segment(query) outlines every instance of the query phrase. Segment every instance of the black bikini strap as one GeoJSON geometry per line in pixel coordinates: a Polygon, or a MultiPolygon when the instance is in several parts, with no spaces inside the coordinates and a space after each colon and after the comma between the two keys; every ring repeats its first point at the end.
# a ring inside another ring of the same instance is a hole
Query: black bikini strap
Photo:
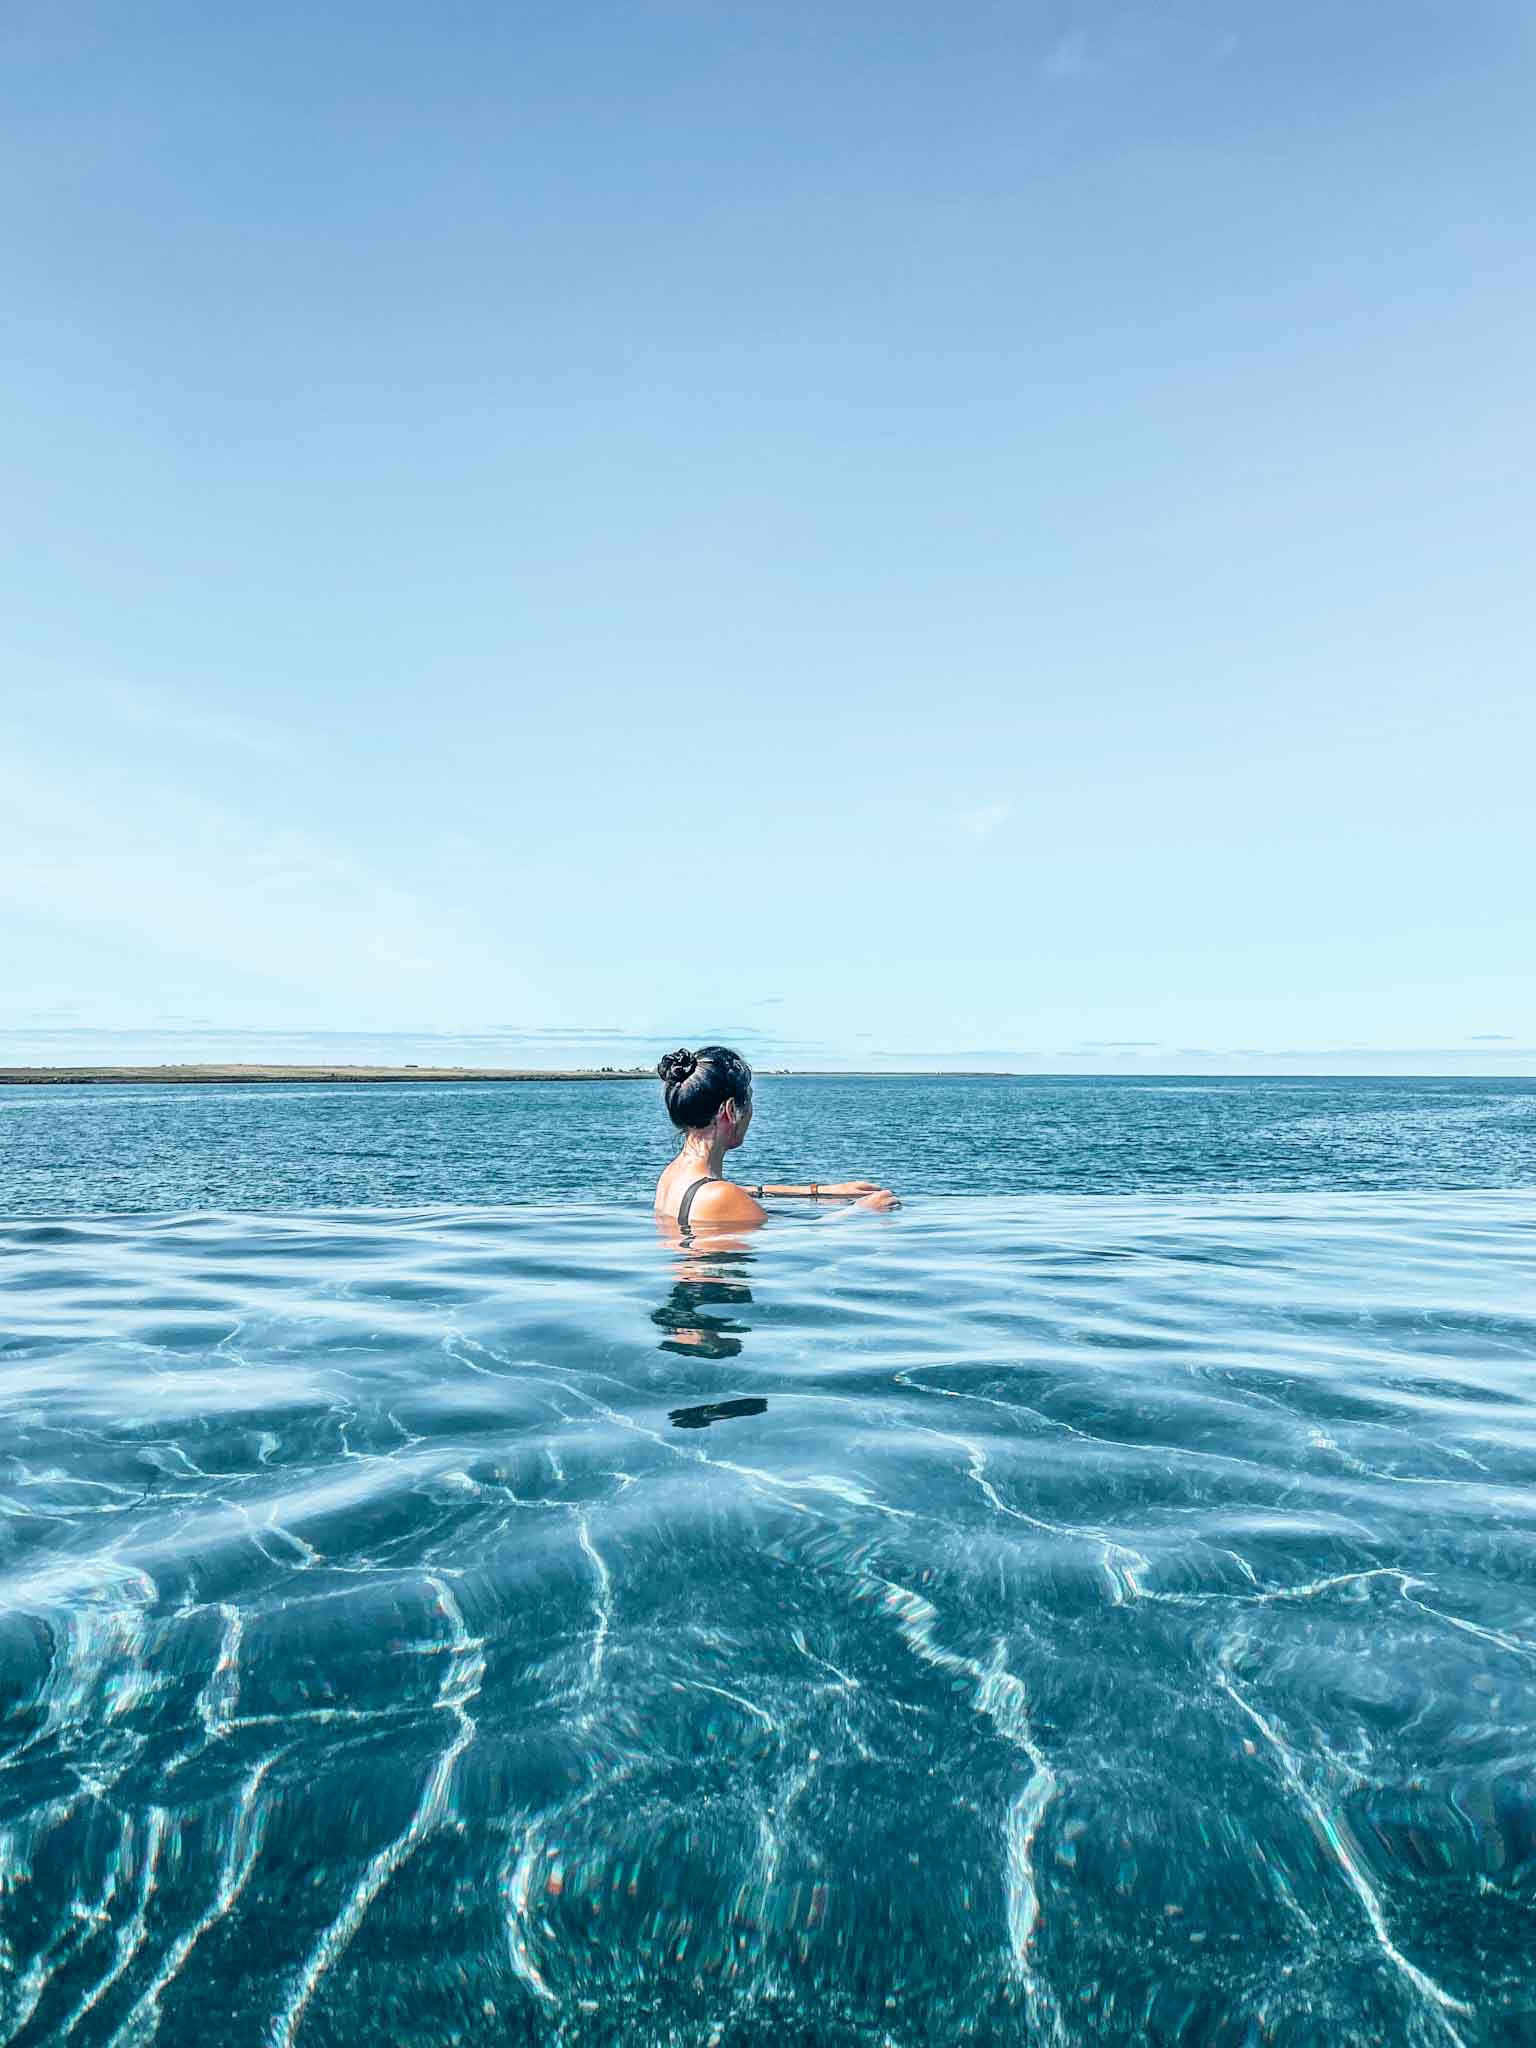
{"type": "Polygon", "coordinates": [[[723,1181],[725,1177],[717,1175],[707,1175],[698,1179],[687,1188],[681,1200],[677,1218],[680,1229],[688,1229],[693,1200],[701,1188],[713,1182],[723,1181]]]}

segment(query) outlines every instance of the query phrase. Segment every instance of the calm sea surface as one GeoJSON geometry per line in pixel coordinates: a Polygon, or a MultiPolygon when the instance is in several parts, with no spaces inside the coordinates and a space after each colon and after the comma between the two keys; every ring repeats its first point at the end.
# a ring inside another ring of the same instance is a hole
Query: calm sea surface
{"type": "MultiPolygon", "coordinates": [[[[758,1078],[756,1114],[741,1172],[778,1179],[870,1177],[915,1195],[1536,1187],[1536,1080],[1305,1079],[758,1078]]],[[[658,1172],[675,1147],[654,1082],[520,1084],[70,1087],[0,1087],[0,1215],[234,1209],[649,1199],[658,1172]]]]}
{"type": "Polygon", "coordinates": [[[742,1242],[669,1242],[641,1198],[667,1144],[651,1088],[5,1090],[0,1101],[0,2041],[119,2048],[429,2048],[1191,2043],[1201,2048],[1534,2047],[1536,2011],[1536,1085],[1510,1082],[763,1082],[746,1170],[874,1174],[911,1196],[894,1217],[786,1214],[742,1242]]]}

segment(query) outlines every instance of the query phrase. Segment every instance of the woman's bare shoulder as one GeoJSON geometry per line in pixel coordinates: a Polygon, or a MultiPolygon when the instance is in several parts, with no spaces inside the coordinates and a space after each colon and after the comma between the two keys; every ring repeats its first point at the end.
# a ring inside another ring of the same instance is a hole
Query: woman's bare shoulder
{"type": "Polygon", "coordinates": [[[757,1201],[735,1182],[720,1180],[700,1185],[691,1205],[690,1220],[695,1226],[701,1223],[729,1225],[762,1220],[766,1213],[757,1201]]]}

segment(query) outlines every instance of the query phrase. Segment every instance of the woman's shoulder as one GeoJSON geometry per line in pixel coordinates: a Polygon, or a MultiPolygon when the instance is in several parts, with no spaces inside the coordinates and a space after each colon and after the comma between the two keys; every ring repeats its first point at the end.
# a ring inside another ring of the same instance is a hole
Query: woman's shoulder
{"type": "Polygon", "coordinates": [[[689,1213],[691,1222],[732,1223],[758,1220],[765,1213],[757,1201],[739,1184],[723,1178],[697,1183],[689,1213]]]}

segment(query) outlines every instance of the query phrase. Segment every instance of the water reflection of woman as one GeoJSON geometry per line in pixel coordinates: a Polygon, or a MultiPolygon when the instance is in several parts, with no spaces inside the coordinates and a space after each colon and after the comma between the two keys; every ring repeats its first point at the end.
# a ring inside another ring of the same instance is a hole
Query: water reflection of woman
{"type": "Polygon", "coordinates": [[[853,1209],[890,1210],[900,1206],[895,1195],[868,1180],[793,1184],[759,1184],[750,1190],[728,1178],[722,1171],[726,1155],[742,1146],[752,1119],[752,1073],[746,1062],[728,1047],[706,1046],[692,1052],[682,1048],[658,1062],[668,1116],[683,1136],[680,1152],[659,1177],[654,1204],[659,1217],[673,1220],[683,1231],[750,1228],[766,1220],[763,1197],[845,1198],[853,1209]]]}
{"type": "Polygon", "coordinates": [[[720,1254],[693,1254],[674,1283],[667,1301],[652,1313],[652,1321],[665,1332],[660,1349],[716,1359],[735,1357],[742,1351],[741,1339],[751,1326],[728,1311],[752,1304],[752,1292],[744,1279],[730,1277],[740,1266],[733,1260],[728,1268],[722,1257],[720,1269],[712,1269],[708,1262],[720,1254]]]}
{"type": "MultiPolygon", "coordinates": [[[[688,1357],[718,1360],[738,1357],[750,1325],[736,1312],[751,1305],[753,1297],[746,1276],[753,1255],[742,1240],[715,1237],[707,1251],[689,1244],[667,1300],[651,1314],[653,1322],[665,1332],[659,1348],[688,1357]]],[[[768,1405],[763,1397],[739,1397],[673,1409],[669,1418],[675,1428],[700,1429],[718,1421],[762,1414],[768,1405]]]]}

